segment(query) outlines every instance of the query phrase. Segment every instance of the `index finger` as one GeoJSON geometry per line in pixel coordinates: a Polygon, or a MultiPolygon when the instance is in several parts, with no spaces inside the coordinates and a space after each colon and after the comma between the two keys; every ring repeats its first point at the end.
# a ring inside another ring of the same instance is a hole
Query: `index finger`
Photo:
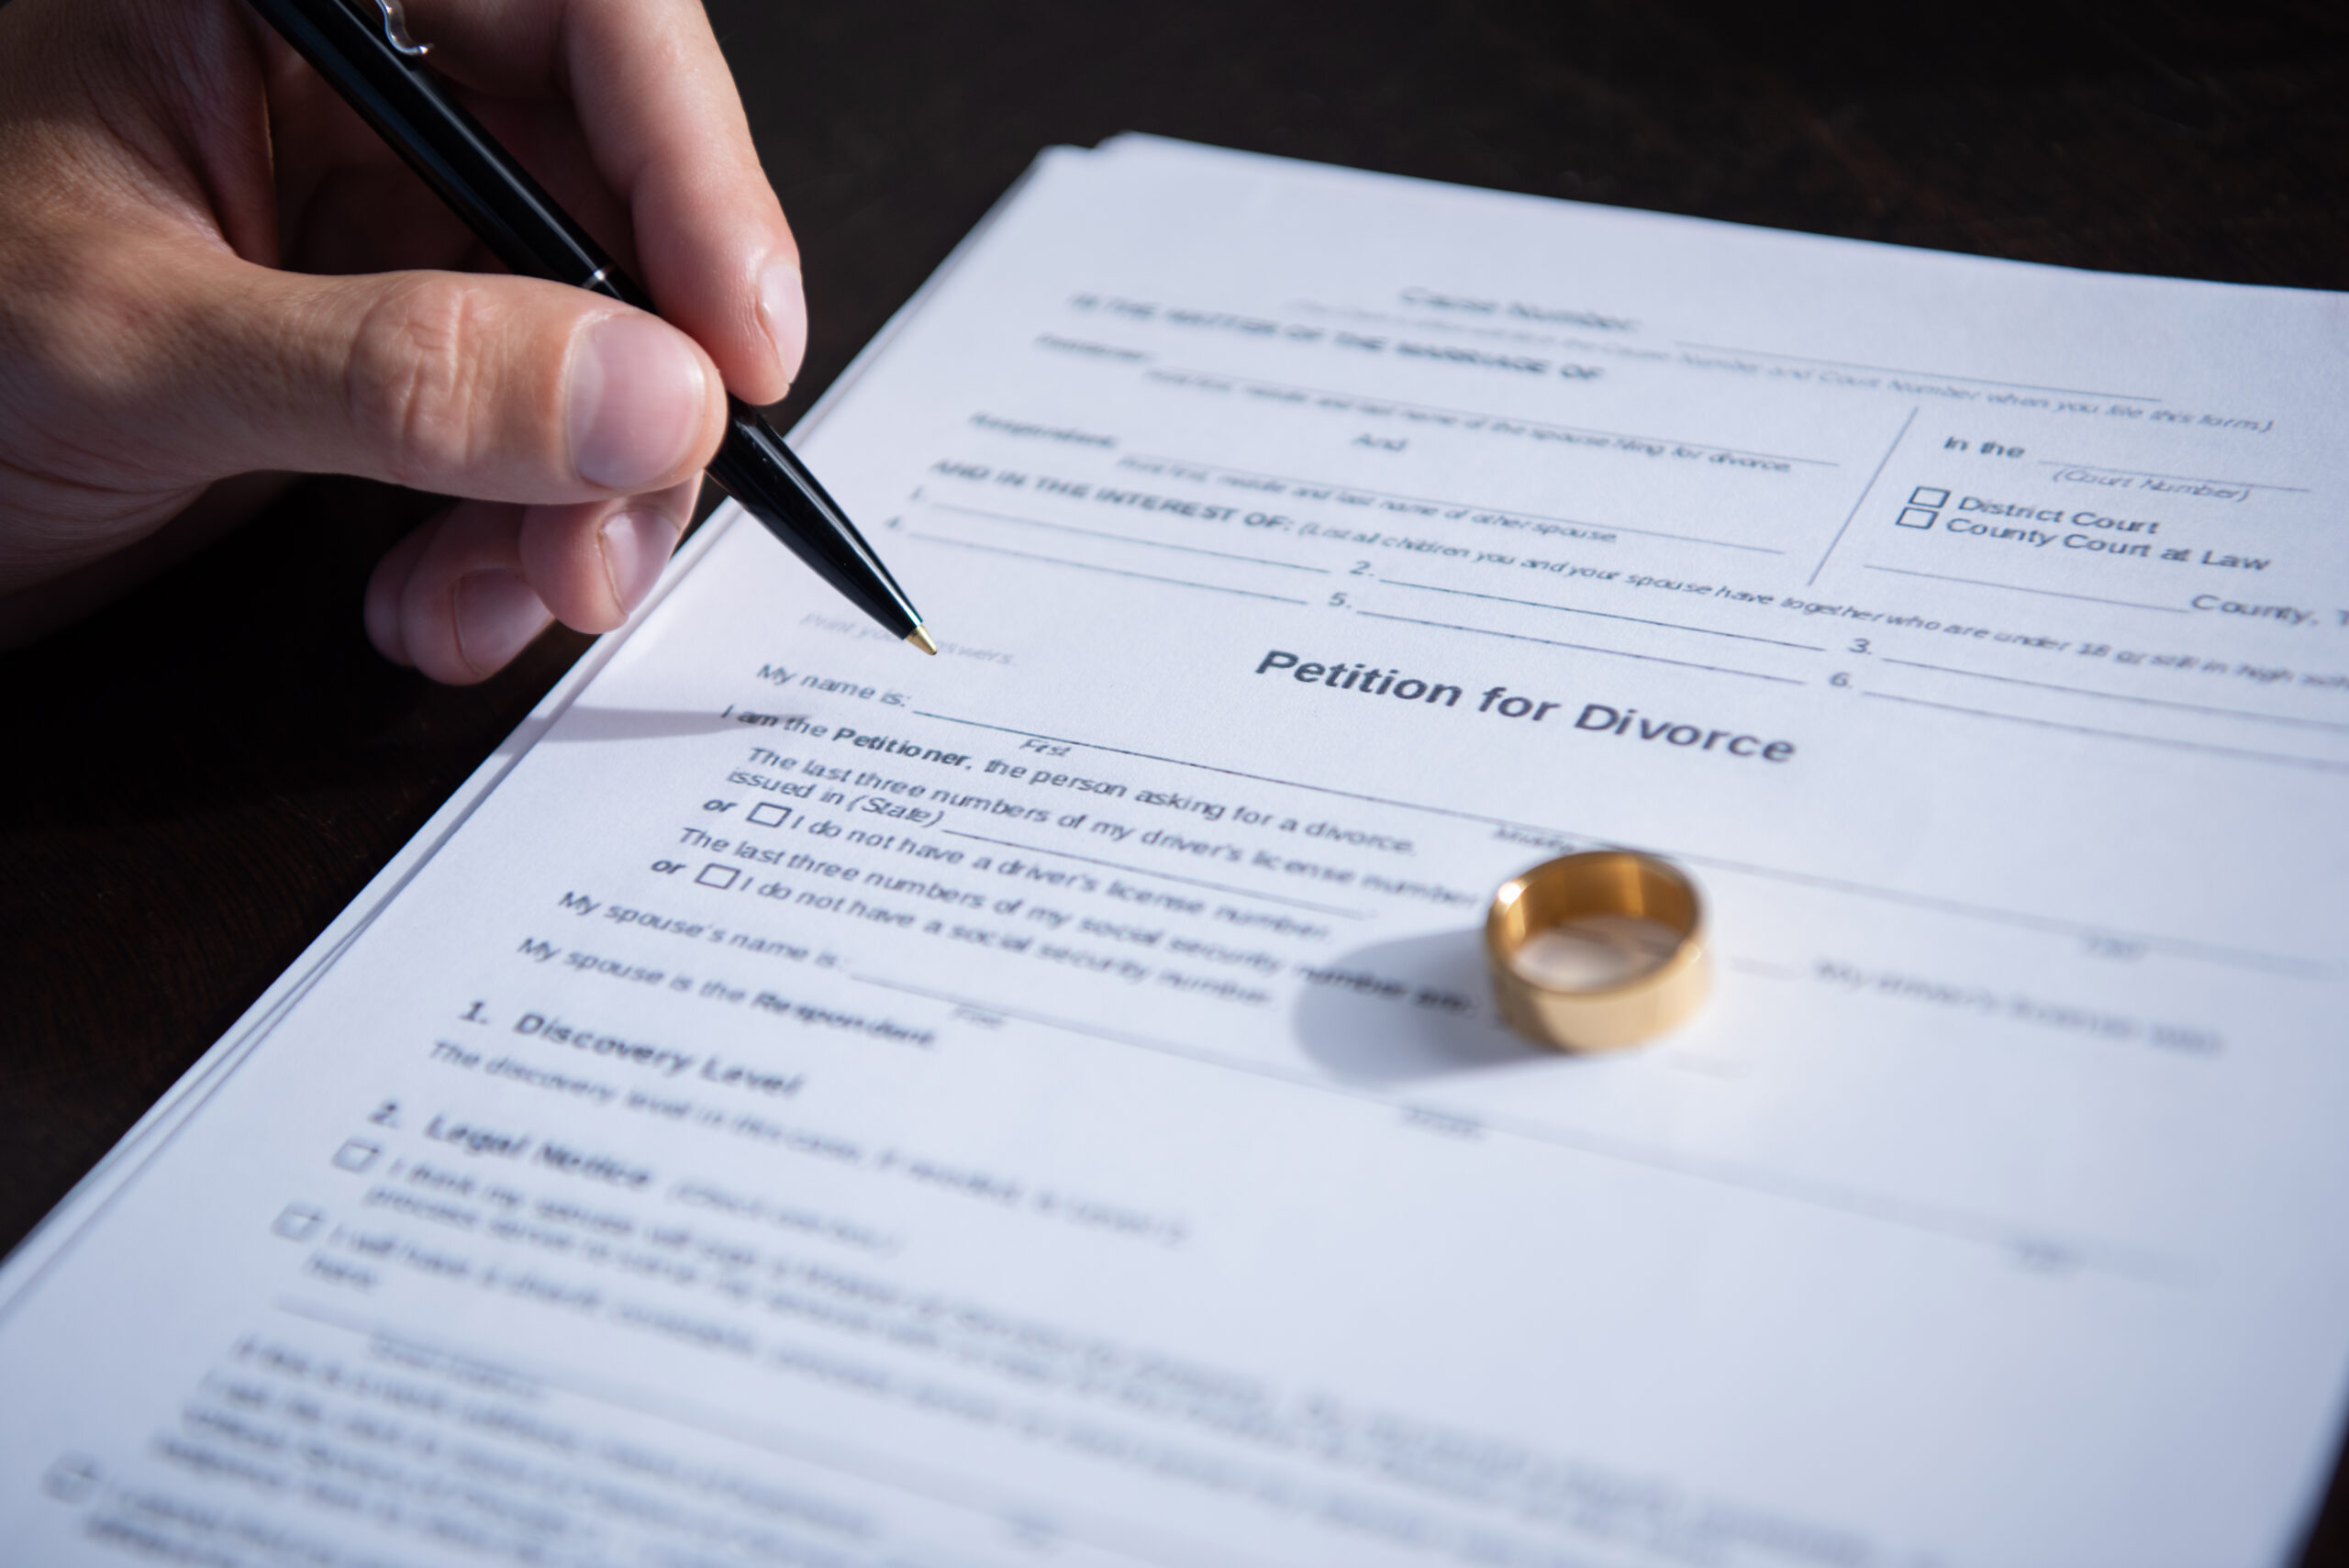
{"type": "Polygon", "coordinates": [[[411,0],[410,28],[435,48],[435,63],[464,85],[504,97],[561,96],[571,101],[598,173],[627,204],[642,277],[664,317],[707,349],[731,392],[755,405],[780,400],[797,373],[807,337],[796,244],[758,160],[738,90],[698,0],[411,0]]]}

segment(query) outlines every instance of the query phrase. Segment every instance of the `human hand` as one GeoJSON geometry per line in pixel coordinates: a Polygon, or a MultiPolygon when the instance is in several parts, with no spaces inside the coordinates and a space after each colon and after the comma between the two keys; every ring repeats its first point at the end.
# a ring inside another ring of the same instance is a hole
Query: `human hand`
{"type": "Polygon", "coordinates": [[[15,0],[0,7],[0,596],[37,595],[164,530],[209,488],[256,472],[342,473],[467,498],[398,542],[375,569],[364,605],[368,635],[385,655],[448,683],[477,682],[504,665],[554,618],[590,633],[615,628],[649,590],[685,526],[723,428],[726,389],[756,405],[779,400],[797,373],[807,335],[796,245],[757,159],[735,88],[697,0],[407,0],[410,26],[480,117],[653,293],[665,322],[575,288],[477,270],[496,263],[395,156],[240,0],[15,0]]]}

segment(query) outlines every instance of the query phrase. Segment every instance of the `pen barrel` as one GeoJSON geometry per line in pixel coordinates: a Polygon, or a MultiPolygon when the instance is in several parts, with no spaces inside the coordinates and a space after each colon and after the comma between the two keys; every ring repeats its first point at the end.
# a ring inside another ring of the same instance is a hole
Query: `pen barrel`
{"type": "Polygon", "coordinates": [[[922,624],[900,588],[835,501],[755,409],[729,395],[728,431],[708,473],[800,560],[880,626],[902,639],[922,624]]]}
{"type": "Polygon", "coordinates": [[[299,52],[512,271],[593,290],[650,313],[655,310],[651,298],[428,70],[397,56],[374,31],[379,24],[363,19],[340,0],[248,0],[254,9],[299,52]]]}

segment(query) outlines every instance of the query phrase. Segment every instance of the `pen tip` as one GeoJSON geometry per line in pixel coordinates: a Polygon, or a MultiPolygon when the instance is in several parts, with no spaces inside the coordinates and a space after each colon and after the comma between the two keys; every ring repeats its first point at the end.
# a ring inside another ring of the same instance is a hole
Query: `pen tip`
{"type": "Polygon", "coordinates": [[[925,628],[918,626],[905,639],[927,654],[935,656],[939,651],[939,645],[925,628]]]}

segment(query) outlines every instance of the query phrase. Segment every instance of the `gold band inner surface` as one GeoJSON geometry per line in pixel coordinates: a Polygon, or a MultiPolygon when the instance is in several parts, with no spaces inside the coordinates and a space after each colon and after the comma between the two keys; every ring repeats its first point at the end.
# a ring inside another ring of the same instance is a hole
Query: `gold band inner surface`
{"type": "Polygon", "coordinates": [[[1611,1050],[1640,1043],[1683,1023],[1705,1002],[1710,980],[1701,901],[1692,880],[1668,862],[1631,851],[1601,851],[1560,857],[1513,878],[1497,891],[1486,924],[1486,942],[1499,1010],[1512,1028],[1539,1043],[1572,1051],[1611,1050]],[[1560,970],[1556,955],[1542,951],[1542,937],[1566,932],[1595,945],[1601,962],[1581,965],[1588,978],[1579,981],[1560,970]]]}

